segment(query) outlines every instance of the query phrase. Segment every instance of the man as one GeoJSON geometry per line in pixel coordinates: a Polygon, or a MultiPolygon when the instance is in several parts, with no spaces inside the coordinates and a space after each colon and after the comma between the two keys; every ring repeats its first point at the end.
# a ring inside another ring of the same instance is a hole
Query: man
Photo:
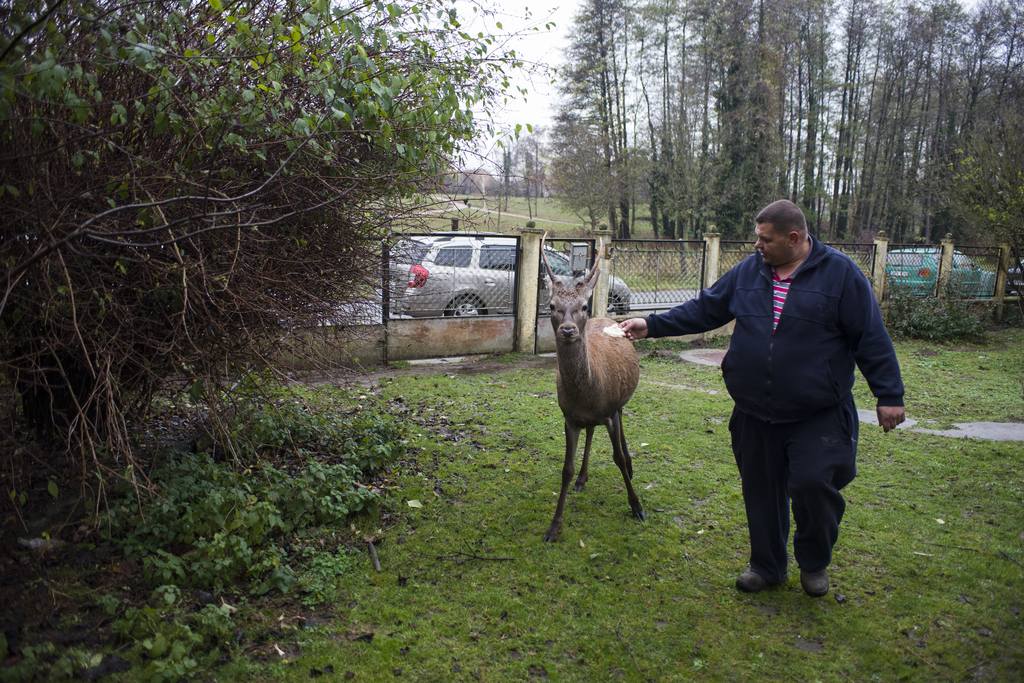
{"type": "Polygon", "coordinates": [[[858,417],[851,390],[857,364],[877,399],[877,420],[886,433],[904,421],[903,386],[895,352],[866,277],[848,257],[809,236],[802,211],[793,203],[782,199],[766,207],[756,218],[756,253],[743,260],[698,297],[665,313],[624,321],[620,326],[630,339],[701,333],[736,320],[729,350],[722,363],[723,377],[735,404],[729,426],[735,459],[740,473],[751,546],[750,569],[736,580],[738,589],[752,593],[787,581],[787,551],[790,501],[796,525],[793,543],[803,589],[813,598],[827,594],[829,586],[827,571],[846,504],[839,491],[854,479],[858,417]]]}

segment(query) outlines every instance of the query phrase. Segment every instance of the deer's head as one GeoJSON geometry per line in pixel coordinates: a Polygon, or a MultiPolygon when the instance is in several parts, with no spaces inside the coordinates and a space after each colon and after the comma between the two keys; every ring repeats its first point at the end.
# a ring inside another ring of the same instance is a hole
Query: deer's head
{"type": "Polygon", "coordinates": [[[583,280],[572,286],[565,286],[553,273],[545,253],[545,238],[541,240],[541,253],[546,268],[550,286],[551,296],[549,305],[551,322],[558,343],[571,344],[583,339],[589,314],[588,302],[597,283],[599,272],[599,265],[595,265],[583,280]]]}

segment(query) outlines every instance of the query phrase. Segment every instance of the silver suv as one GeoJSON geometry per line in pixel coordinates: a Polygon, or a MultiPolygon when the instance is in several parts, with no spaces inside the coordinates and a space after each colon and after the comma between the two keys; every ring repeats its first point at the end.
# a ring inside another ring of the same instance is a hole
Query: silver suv
{"type": "MultiPolygon", "coordinates": [[[[443,234],[411,238],[401,242],[394,248],[391,267],[397,283],[394,314],[414,317],[459,316],[512,313],[517,252],[515,239],[499,235],[492,236],[443,234]],[[400,277],[405,274],[409,277],[403,293],[400,277]]],[[[613,276],[610,283],[609,313],[624,313],[629,310],[630,292],[625,282],[613,276]]],[[[567,257],[559,252],[546,248],[546,256],[553,271],[566,285],[575,284],[583,276],[573,274],[567,257]]],[[[546,312],[550,294],[545,285],[540,292],[540,310],[546,312]]]]}

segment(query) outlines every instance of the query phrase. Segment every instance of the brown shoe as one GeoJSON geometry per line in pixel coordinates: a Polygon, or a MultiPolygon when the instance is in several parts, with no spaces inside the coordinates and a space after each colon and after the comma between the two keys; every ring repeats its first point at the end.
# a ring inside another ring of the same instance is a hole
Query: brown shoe
{"type": "Polygon", "coordinates": [[[760,575],[754,572],[746,572],[738,577],[736,581],[736,586],[739,590],[750,593],[756,593],[762,591],[769,585],[766,579],[760,575]]]}
{"type": "Polygon", "coordinates": [[[801,569],[800,575],[800,579],[803,589],[808,596],[817,598],[826,595],[829,589],[829,583],[827,571],[823,570],[816,572],[807,572],[801,569]]]}

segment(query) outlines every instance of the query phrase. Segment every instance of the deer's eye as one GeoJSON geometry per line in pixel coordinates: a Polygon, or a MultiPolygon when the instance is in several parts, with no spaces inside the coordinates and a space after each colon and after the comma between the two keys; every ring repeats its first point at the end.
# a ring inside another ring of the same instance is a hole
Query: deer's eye
{"type": "Polygon", "coordinates": [[[549,304],[549,309],[552,311],[556,310],[555,309],[555,305],[552,303],[553,304],[549,304]]]}
{"type": "Polygon", "coordinates": [[[587,312],[588,311],[588,307],[585,303],[581,308],[581,309],[583,312],[587,312]]]}

